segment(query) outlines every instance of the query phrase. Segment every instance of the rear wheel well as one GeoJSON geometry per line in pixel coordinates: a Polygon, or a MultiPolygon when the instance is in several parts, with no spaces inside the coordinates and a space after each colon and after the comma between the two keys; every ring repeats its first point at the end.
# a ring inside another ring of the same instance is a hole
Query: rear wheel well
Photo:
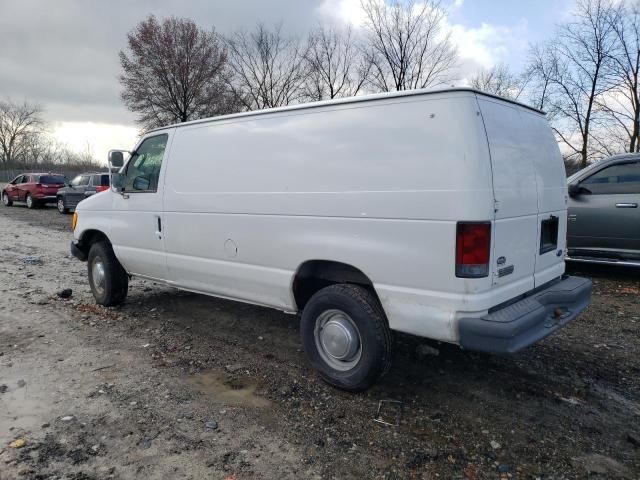
{"type": "Polygon", "coordinates": [[[372,292],[377,299],[377,295],[370,279],[360,270],[348,264],[340,262],[324,260],[311,260],[303,263],[298,269],[293,281],[292,288],[295,302],[299,312],[303,309],[311,297],[321,289],[334,284],[352,284],[359,285],[372,292]]]}

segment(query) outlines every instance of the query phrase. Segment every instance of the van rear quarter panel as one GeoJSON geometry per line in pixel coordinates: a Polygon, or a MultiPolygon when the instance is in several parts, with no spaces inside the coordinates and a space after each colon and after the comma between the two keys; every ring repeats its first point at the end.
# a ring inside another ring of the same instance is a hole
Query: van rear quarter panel
{"type": "Polygon", "coordinates": [[[451,311],[459,308],[465,294],[489,290],[491,279],[467,280],[454,277],[456,221],[493,219],[492,175],[485,132],[475,95],[466,91],[444,93],[257,115],[177,128],[173,139],[165,177],[164,224],[169,279],[175,286],[296,311],[291,286],[297,270],[304,261],[319,259],[343,262],[362,270],[374,283],[392,328],[445,340],[455,340],[451,311]]]}

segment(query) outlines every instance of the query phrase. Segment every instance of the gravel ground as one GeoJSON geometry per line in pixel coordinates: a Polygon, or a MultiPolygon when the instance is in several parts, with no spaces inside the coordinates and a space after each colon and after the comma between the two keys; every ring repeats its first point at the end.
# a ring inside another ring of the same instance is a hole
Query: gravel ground
{"type": "Polygon", "coordinates": [[[49,208],[30,211],[22,206],[0,207],[0,479],[207,478],[232,480],[324,478],[347,479],[507,479],[640,478],[640,339],[640,273],[628,270],[582,269],[595,282],[594,301],[588,311],[559,334],[513,358],[480,355],[402,335],[396,336],[396,357],[392,371],[368,392],[354,396],[325,386],[311,370],[301,350],[297,317],[275,311],[182,292],[134,278],[127,303],[120,308],[96,308],[87,283],[85,265],[68,256],[71,218],[49,208]],[[395,404],[384,404],[382,416],[391,421],[400,416],[398,427],[373,422],[380,399],[402,401],[401,413],[395,404]],[[60,299],[55,293],[65,288],[73,289],[71,299],[60,299]]]}

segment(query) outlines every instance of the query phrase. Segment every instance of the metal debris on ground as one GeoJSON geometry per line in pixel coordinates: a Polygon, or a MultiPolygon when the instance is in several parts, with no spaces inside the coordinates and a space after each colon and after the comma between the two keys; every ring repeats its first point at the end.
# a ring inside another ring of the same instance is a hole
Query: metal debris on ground
{"type": "Polygon", "coordinates": [[[396,400],[386,399],[379,401],[378,406],[375,417],[373,420],[378,423],[389,426],[399,426],[402,417],[403,409],[403,402],[396,400]],[[383,416],[383,405],[387,405],[391,407],[395,410],[395,417],[393,422],[385,420],[383,416]]]}

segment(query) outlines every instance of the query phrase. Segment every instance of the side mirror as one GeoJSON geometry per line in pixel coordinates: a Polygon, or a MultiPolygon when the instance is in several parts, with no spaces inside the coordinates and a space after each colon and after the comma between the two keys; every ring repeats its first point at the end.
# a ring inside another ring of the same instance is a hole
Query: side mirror
{"type": "Polygon", "coordinates": [[[150,180],[142,176],[139,176],[134,179],[133,184],[133,189],[136,190],[149,190],[150,184],[150,180]]]}
{"type": "Polygon", "coordinates": [[[571,198],[575,197],[582,194],[589,194],[593,193],[587,188],[578,183],[576,184],[572,184],[568,185],[568,193],[571,198]]]}
{"type": "Polygon", "coordinates": [[[570,197],[574,197],[580,194],[580,188],[578,184],[569,184],[568,187],[568,193],[570,197]]]}
{"type": "Polygon", "coordinates": [[[119,168],[123,166],[124,164],[124,159],[123,152],[121,151],[111,150],[108,154],[108,162],[110,166],[119,168]]]}
{"type": "Polygon", "coordinates": [[[115,190],[120,191],[123,189],[124,185],[125,176],[123,174],[119,173],[113,173],[111,177],[111,185],[115,190]]]}

